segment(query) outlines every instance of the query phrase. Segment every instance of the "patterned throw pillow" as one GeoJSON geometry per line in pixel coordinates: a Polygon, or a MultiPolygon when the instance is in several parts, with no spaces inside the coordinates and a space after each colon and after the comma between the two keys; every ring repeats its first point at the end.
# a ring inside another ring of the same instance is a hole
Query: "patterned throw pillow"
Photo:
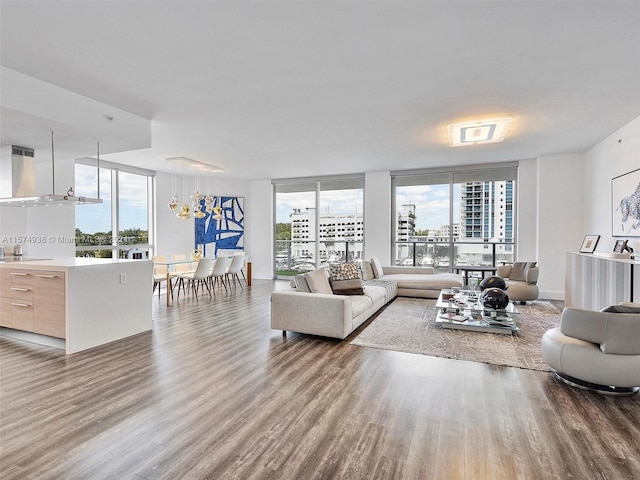
{"type": "Polygon", "coordinates": [[[353,263],[344,263],[342,264],[330,265],[330,277],[331,281],[338,281],[356,279],[360,279],[359,270],[357,264],[353,263]]]}

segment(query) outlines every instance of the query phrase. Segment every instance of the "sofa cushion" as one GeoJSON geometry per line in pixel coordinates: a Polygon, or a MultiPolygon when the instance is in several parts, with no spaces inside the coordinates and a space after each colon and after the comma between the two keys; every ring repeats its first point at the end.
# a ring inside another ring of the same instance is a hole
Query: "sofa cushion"
{"type": "Polygon", "coordinates": [[[527,273],[530,268],[535,267],[537,262],[515,262],[512,266],[509,275],[509,280],[520,281],[527,281],[527,273]]]}
{"type": "Polygon", "coordinates": [[[374,279],[375,277],[372,267],[370,262],[366,260],[363,260],[360,265],[361,271],[361,278],[366,281],[374,279]]]}
{"type": "Polygon", "coordinates": [[[382,266],[377,257],[372,257],[370,262],[373,272],[375,280],[381,278],[384,274],[382,266]]]}
{"type": "Polygon", "coordinates": [[[442,273],[440,274],[427,275],[415,274],[392,274],[384,275],[383,280],[390,280],[396,282],[398,289],[440,290],[455,287],[462,287],[463,281],[461,275],[450,273],[442,273]]]}
{"type": "Polygon", "coordinates": [[[363,282],[361,279],[357,278],[358,279],[336,280],[332,280],[330,284],[334,294],[339,295],[364,295],[363,282]]]}
{"type": "Polygon", "coordinates": [[[351,320],[367,312],[372,307],[373,303],[370,297],[363,295],[350,297],[351,309],[351,320]]]}
{"type": "Polygon", "coordinates": [[[301,292],[310,293],[311,291],[308,283],[306,279],[305,274],[299,274],[295,276],[294,275],[293,281],[294,287],[297,291],[301,292]]]}
{"type": "Polygon", "coordinates": [[[379,279],[375,279],[364,282],[365,290],[365,295],[371,297],[374,303],[381,299],[385,304],[393,300],[397,295],[397,284],[393,281],[387,281],[379,279]]]}
{"type": "Polygon", "coordinates": [[[331,281],[341,281],[346,280],[359,279],[360,275],[358,266],[354,263],[342,263],[340,264],[334,264],[330,265],[330,277],[331,281]]]}
{"type": "Polygon", "coordinates": [[[311,293],[318,293],[333,294],[328,278],[326,269],[319,269],[314,271],[308,272],[304,274],[310,289],[311,293]]]}

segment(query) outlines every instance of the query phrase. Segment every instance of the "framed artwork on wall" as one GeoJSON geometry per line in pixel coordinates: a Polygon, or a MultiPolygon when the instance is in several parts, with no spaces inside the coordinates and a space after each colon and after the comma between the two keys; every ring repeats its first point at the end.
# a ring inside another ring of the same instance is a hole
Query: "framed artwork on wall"
{"type": "Polygon", "coordinates": [[[601,235],[586,235],[581,246],[580,251],[582,253],[593,253],[595,250],[601,235]]]}
{"type": "Polygon", "coordinates": [[[240,251],[244,250],[245,217],[243,197],[221,196],[215,196],[213,206],[217,214],[206,212],[205,199],[201,200],[202,209],[206,214],[204,218],[195,218],[195,248],[202,248],[202,256],[217,256],[220,250],[235,250],[240,251]]]}
{"type": "Polygon", "coordinates": [[[627,236],[640,237],[640,168],[619,176],[612,178],[612,184],[611,188],[612,196],[612,236],[627,236]]]}

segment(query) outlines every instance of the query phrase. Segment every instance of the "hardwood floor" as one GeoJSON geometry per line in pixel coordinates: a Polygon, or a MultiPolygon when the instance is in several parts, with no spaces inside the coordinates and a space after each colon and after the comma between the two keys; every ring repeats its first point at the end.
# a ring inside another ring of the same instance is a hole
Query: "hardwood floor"
{"type": "Polygon", "coordinates": [[[251,288],[198,301],[183,297],[169,309],[154,296],[154,331],[66,357],[61,351],[4,338],[0,339],[0,443],[0,478],[7,479],[442,479],[640,479],[640,395],[618,399],[571,388],[555,381],[548,373],[358,347],[345,342],[291,333],[286,338],[269,328],[269,297],[273,288],[282,288],[283,282],[255,281],[251,288]]]}

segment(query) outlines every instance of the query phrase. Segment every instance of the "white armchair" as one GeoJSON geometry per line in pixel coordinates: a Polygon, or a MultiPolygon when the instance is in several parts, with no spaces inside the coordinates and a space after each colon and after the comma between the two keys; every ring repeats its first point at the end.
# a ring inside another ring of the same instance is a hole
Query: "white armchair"
{"type": "Polygon", "coordinates": [[[640,304],[621,304],[621,307],[609,307],[608,311],[592,311],[573,308],[564,308],[560,326],[549,330],[543,336],[541,345],[544,361],[551,367],[558,378],[572,385],[610,394],[631,394],[639,391],[640,381],[640,304]]]}
{"type": "Polygon", "coordinates": [[[507,293],[510,299],[514,301],[518,301],[524,304],[528,301],[532,301],[537,299],[539,295],[539,290],[537,283],[539,275],[539,268],[535,262],[515,262],[517,263],[506,265],[501,265],[497,267],[497,275],[504,279],[508,288],[507,293]]]}

